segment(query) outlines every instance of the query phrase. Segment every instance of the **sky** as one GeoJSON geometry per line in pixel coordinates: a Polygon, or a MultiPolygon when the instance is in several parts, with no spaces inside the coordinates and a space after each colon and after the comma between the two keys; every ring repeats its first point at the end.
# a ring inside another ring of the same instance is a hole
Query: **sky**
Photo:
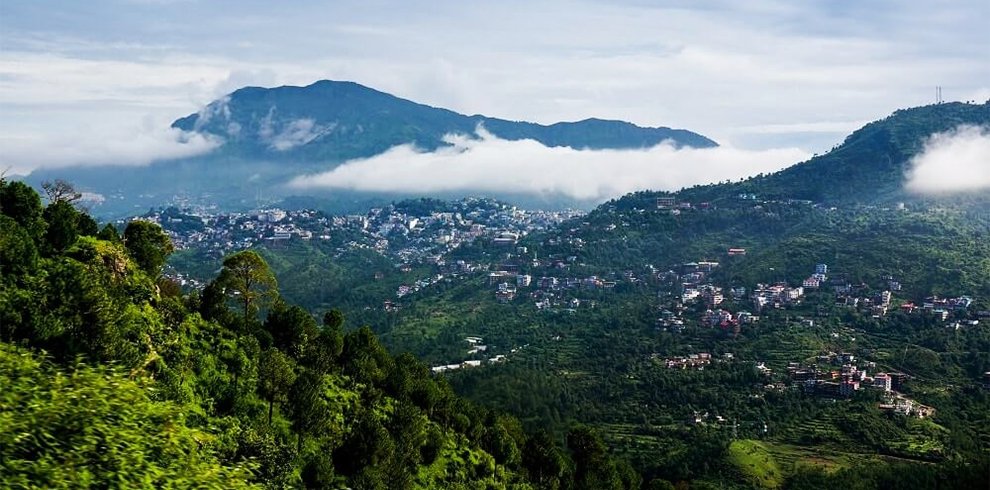
{"type": "Polygon", "coordinates": [[[169,123],[242,86],[307,85],[319,79],[350,80],[408,99],[465,113],[545,123],[593,118],[622,119],[643,126],[667,126],[700,132],[734,151],[751,152],[750,160],[773,156],[775,168],[836,145],[852,130],[901,108],[933,103],[939,85],[945,100],[990,100],[989,3],[984,0],[923,2],[826,0],[797,2],[780,0],[726,1],[467,1],[401,2],[368,0],[302,1],[148,0],[32,1],[0,1],[0,167],[20,174],[37,167],[110,163],[135,164],[208,152],[220,142],[168,130],[169,123]]]}

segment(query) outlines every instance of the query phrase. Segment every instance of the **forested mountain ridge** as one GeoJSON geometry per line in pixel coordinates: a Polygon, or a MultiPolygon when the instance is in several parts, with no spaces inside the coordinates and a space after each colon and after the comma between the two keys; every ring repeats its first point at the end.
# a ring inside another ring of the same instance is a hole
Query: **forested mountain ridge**
{"type": "Polygon", "coordinates": [[[905,192],[904,184],[911,159],[922,152],[928,139],[935,134],[950,132],[962,126],[990,126],[990,100],[982,104],[952,102],[898,110],[887,117],[870,123],[853,132],[840,144],[825,153],[772,174],[759,176],[736,183],[718,186],[705,186],[683,190],[680,194],[689,200],[706,201],[747,193],[763,198],[808,200],[828,204],[875,204],[918,199],[917,195],[905,192]]]}
{"type": "Polygon", "coordinates": [[[668,141],[676,146],[705,147],[717,146],[709,139],[689,131],[663,127],[644,128],[626,122],[589,119],[577,122],[562,122],[546,126],[534,123],[509,121],[480,115],[466,116],[449,110],[423,105],[354,83],[323,80],[304,87],[286,86],[273,88],[245,87],[211,103],[198,113],[176,120],[172,127],[219,137],[225,142],[218,151],[228,154],[251,158],[303,161],[340,162],[350,159],[369,157],[401,144],[412,144],[428,152],[447,144],[444,139],[449,134],[473,135],[479,125],[499,138],[512,140],[533,139],[547,146],[564,146],[595,149],[646,148],[668,141]]]}
{"type": "Polygon", "coordinates": [[[733,259],[751,279],[771,280],[766,271],[773,267],[778,278],[798,279],[813,258],[846,258],[855,263],[858,277],[895,275],[906,285],[918,285],[916,292],[948,291],[953,284],[980,291],[988,286],[987,252],[983,238],[989,229],[990,194],[975,192],[935,195],[919,195],[904,189],[909,165],[932,135],[969,125],[990,125],[990,104],[947,103],[901,110],[854,132],[830,152],[770,175],[757,176],[738,182],[693,187],[674,192],[639,192],[605,203],[582,218],[553,232],[553,242],[581,241],[584,245],[574,252],[585,261],[613,265],[684,263],[699,257],[726,259],[730,248],[745,249],[749,254],[733,259]],[[962,275],[933,275],[926,272],[934,267],[963,270],[962,275]],[[804,257],[804,264],[784,264],[797,255],[804,257]]]}
{"type": "Polygon", "coordinates": [[[263,259],[252,250],[227,256],[219,275],[200,293],[187,295],[160,274],[173,246],[157,224],[132,220],[121,235],[111,224],[103,227],[73,206],[77,192],[50,193],[47,205],[24,183],[0,180],[0,385],[0,480],[15,487],[34,488],[307,488],[637,488],[640,479],[626,464],[608,455],[594,431],[576,426],[569,434],[567,452],[545,433],[526,434],[514,418],[459,399],[442,379],[433,378],[426,366],[408,354],[393,356],[383,348],[369,328],[346,329],[340,311],[327,311],[320,326],[310,313],[279,298],[277,282],[263,259]]]}

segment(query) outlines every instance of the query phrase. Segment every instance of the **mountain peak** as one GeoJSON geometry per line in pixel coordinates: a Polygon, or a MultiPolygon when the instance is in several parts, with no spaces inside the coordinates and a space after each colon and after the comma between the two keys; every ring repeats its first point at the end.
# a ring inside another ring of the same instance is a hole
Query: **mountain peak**
{"type": "Polygon", "coordinates": [[[336,162],[375,155],[395,146],[409,143],[428,151],[447,145],[444,138],[447,134],[473,134],[479,123],[495,136],[508,140],[532,139],[549,146],[602,149],[641,148],[668,142],[676,146],[707,147],[717,146],[715,142],[696,133],[664,127],[652,128],[636,126],[632,123],[591,118],[576,122],[566,122],[549,125],[510,121],[480,115],[469,116],[403,99],[351,81],[320,80],[306,86],[245,87],[209,104],[202,111],[174,121],[173,127],[220,137],[226,142],[219,151],[242,158],[283,159],[306,161],[336,162]]]}

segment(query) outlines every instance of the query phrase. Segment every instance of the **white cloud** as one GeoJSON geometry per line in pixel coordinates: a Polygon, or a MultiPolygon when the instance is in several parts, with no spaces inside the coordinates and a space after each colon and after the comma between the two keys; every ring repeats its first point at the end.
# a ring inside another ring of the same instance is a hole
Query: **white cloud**
{"type": "Polygon", "coordinates": [[[0,169],[9,169],[12,174],[26,173],[40,167],[49,168],[80,165],[145,165],[157,160],[191,157],[210,151],[220,144],[219,140],[199,134],[186,132],[168,127],[166,122],[147,119],[142,123],[130,125],[123,132],[112,126],[98,125],[50,135],[6,133],[0,136],[0,147],[4,148],[0,156],[0,169]]]}
{"type": "Polygon", "coordinates": [[[914,192],[928,194],[938,194],[986,190],[990,190],[990,127],[961,126],[951,131],[933,135],[926,143],[924,150],[912,159],[907,176],[906,188],[914,192]]]}
{"type": "Polygon", "coordinates": [[[874,120],[900,108],[931,103],[936,85],[943,86],[946,100],[986,100],[990,95],[990,64],[984,62],[990,33],[984,26],[990,7],[986,0],[965,0],[932,8],[925,3],[885,2],[886,9],[854,2],[755,0],[751,2],[639,1],[600,2],[559,0],[446,3],[441,9],[423,9],[409,3],[348,0],[303,3],[291,8],[265,1],[231,9],[222,2],[185,2],[177,9],[170,0],[94,0],[87,2],[0,2],[5,23],[0,71],[0,133],[30,133],[31,138],[56,142],[68,128],[98,119],[116,123],[118,133],[128,134],[127,124],[150,113],[168,121],[199,110],[206,103],[243,86],[307,85],[321,78],[355,81],[412,100],[466,113],[546,123],[595,117],[691,129],[719,141],[750,149],[801,146],[810,151],[823,151],[842,140],[847,127],[832,122],[874,120]]]}
{"type": "Polygon", "coordinates": [[[285,151],[295,147],[307,144],[330,131],[333,129],[334,125],[324,126],[316,125],[313,119],[306,118],[292,121],[284,127],[282,131],[271,140],[271,147],[278,151],[285,151]]]}
{"type": "MultiPolygon", "coordinates": [[[[309,118],[294,119],[285,124],[277,133],[275,128],[277,107],[273,105],[259,124],[257,135],[260,141],[267,143],[269,148],[278,151],[286,151],[309,143],[322,136],[331,132],[336,127],[336,123],[325,125],[317,125],[313,119],[309,118]]],[[[237,135],[229,130],[237,123],[229,123],[228,128],[228,135],[235,136],[237,135]]],[[[228,109],[224,116],[228,121],[231,117],[228,109]]],[[[236,133],[240,132],[240,126],[237,124],[236,133]]],[[[197,127],[201,126],[201,121],[197,120],[197,127]]]]}
{"type": "Polygon", "coordinates": [[[447,141],[453,145],[433,152],[423,152],[410,145],[397,146],[375,157],[350,161],[325,173],[296,177],[289,186],[299,189],[342,188],[367,191],[404,192],[482,191],[510,193],[561,194],[583,200],[603,200],[644,189],[673,190],[696,184],[733,180],[761,173],[773,172],[807,158],[807,153],[796,149],[781,149],[762,151],[748,151],[726,147],[706,149],[677,149],[665,144],[642,150],[577,150],[566,147],[547,147],[533,140],[509,141],[497,138],[479,129],[479,138],[448,136],[447,141]]]}

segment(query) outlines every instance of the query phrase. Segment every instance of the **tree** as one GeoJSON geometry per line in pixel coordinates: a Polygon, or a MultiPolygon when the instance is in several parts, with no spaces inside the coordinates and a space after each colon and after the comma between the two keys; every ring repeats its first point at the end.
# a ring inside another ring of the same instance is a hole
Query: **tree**
{"type": "Polygon", "coordinates": [[[117,243],[121,243],[122,240],[118,231],[112,223],[108,223],[98,232],[97,237],[98,239],[112,242],[117,243]]]}
{"type": "Polygon", "coordinates": [[[82,193],[78,192],[71,183],[61,179],[56,179],[54,182],[50,181],[43,181],[42,187],[48,198],[49,203],[65,202],[70,204],[82,198],[82,193]]]}
{"type": "Polygon", "coordinates": [[[325,385],[323,375],[309,370],[304,370],[295,380],[289,393],[289,405],[291,409],[293,430],[297,433],[297,449],[301,451],[304,436],[318,436],[329,430],[332,423],[332,415],[324,396],[325,385]]]}
{"type": "Polygon", "coordinates": [[[392,437],[373,412],[369,410],[359,415],[358,420],[350,434],[333,453],[334,466],[344,475],[353,476],[359,475],[361,470],[379,468],[382,463],[390,458],[395,448],[392,437]]]}
{"type": "Polygon", "coordinates": [[[369,327],[365,326],[348,334],[344,338],[344,344],[341,356],[344,373],[353,377],[360,382],[368,383],[378,386],[386,379],[391,368],[393,361],[391,356],[380,343],[369,327]]]}
{"type": "Polygon", "coordinates": [[[10,217],[5,215],[0,215],[0,340],[13,341],[15,337],[27,334],[19,330],[26,330],[32,316],[38,309],[38,293],[22,286],[30,284],[31,275],[37,272],[38,256],[35,244],[27,232],[10,217]]]}
{"type": "Polygon", "coordinates": [[[149,274],[152,278],[156,278],[160,275],[168,257],[173,252],[174,248],[167,234],[156,224],[141,220],[135,220],[128,223],[124,233],[124,244],[130,255],[142,270],[149,274]]]}
{"type": "Polygon", "coordinates": [[[28,232],[13,219],[5,215],[0,215],[0,278],[12,275],[23,275],[34,271],[38,258],[37,249],[28,232]]]}
{"type": "Polygon", "coordinates": [[[273,407],[276,402],[281,403],[287,401],[288,393],[296,378],[292,360],[276,348],[270,348],[262,353],[258,368],[259,382],[258,387],[261,394],[269,403],[268,422],[271,425],[273,414],[273,407]]]}
{"type": "Polygon", "coordinates": [[[498,463],[512,467],[517,467],[520,461],[521,455],[516,442],[503,425],[496,421],[493,425],[486,428],[486,433],[482,443],[482,447],[493,456],[498,463]]]}
{"type": "Polygon", "coordinates": [[[623,485],[614,463],[608,455],[607,449],[597,434],[590,427],[579,426],[571,429],[567,436],[567,444],[572,453],[572,457],[575,466],[574,473],[574,483],[577,488],[593,488],[597,489],[616,488],[622,488],[623,485]]]}
{"type": "Polygon", "coordinates": [[[22,226],[35,241],[39,243],[44,234],[45,223],[42,218],[43,210],[40,198],[36,191],[29,186],[19,181],[9,182],[0,178],[0,213],[9,216],[22,226]]]}
{"type": "Polygon", "coordinates": [[[331,372],[334,368],[342,352],[343,344],[343,337],[339,331],[335,331],[324,328],[310,345],[303,363],[310,369],[323,374],[331,372]]]}
{"type": "Polygon", "coordinates": [[[45,241],[47,250],[51,254],[59,254],[74,243],[79,234],[78,224],[79,220],[79,213],[68,201],[54,201],[46,207],[43,213],[44,220],[48,223],[45,232],[45,241]]]}
{"type": "Polygon", "coordinates": [[[80,236],[91,236],[95,237],[98,235],[99,231],[98,223],[86,212],[78,212],[77,229],[80,236]]]}
{"type": "Polygon", "coordinates": [[[264,326],[271,335],[275,346],[296,359],[301,359],[313,339],[317,338],[319,331],[314,318],[304,309],[295,305],[287,305],[283,300],[276,300],[274,305],[268,313],[264,326]]]}
{"type": "Polygon", "coordinates": [[[528,473],[531,480],[543,488],[556,489],[561,486],[561,482],[567,471],[567,460],[557,447],[549,433],[542,430],[532,435],[527,441],[523,449],[522,462],[528,473]]]}
{"type": "Polygon", "coordinates": [[[258,254],[250,249],[228,256],[223,263],[223,268],[219,276],[216,280],[224,289],[227,297],[236,299],[242,306],[244,326],[247,326],[259,307],[272,301],[277,295],[277,281],[265,260],[258,254]]]}
{"type": "Polygon", "coordinates": [[[230,328],[234,323],[234,313],[227,307],[225,294],[222,285],[215,281],[211,281],[203,290],[198,299],[198,304],[196,308],[204,319],[217,322],[225,327],[230,328]]]}
{"type": "Polygon", "coordinates": [[[345,320],[343,313],[339,309],[334,308],[324,314],[323,323],[326,329],[333,331],[342,331],[345,320]]]}

